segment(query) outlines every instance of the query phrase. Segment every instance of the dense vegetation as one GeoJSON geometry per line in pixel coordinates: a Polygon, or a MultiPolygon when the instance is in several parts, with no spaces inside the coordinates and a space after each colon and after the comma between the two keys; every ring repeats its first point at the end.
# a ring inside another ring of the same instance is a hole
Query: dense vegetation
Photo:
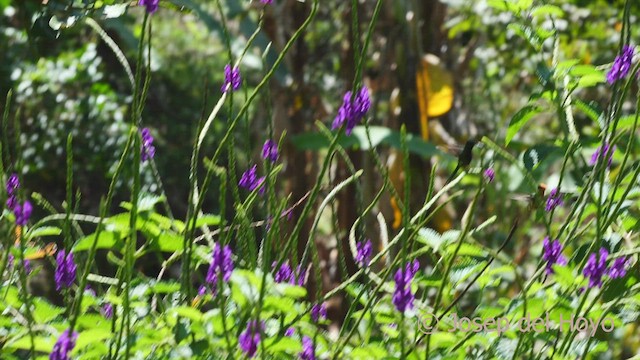
{"type": "Polygon", "coordinates": [[[0,92],[1,100],[0,193],[0,359],[454,359],[477,358],[524,359],[623,359],[640,357],[640,288],[639,279],[640,181],[638,20],[640,5],[633,1],[529,0],[436,1],[242,0],[58,0],[30,1],[0,0],[0,92]]]}

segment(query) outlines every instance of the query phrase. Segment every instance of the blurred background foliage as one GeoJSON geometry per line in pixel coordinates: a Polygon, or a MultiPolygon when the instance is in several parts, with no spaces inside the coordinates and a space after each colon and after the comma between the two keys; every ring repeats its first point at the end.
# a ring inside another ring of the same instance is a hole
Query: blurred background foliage
{"type": "MultiPolygon", "coordinates": [[[[586,0],[520,1],[486,0],[405,0],[385,1],[367,55],[363,81],[372,91],[374,106],[369,124],[379,126],[381,139],[405,124],[417,143],[411,147],[414,208],[422,204],[432,164],[439,163],[439,182],[447,178],[456,160],[434,146],[449,147],[484,134],[501,145],[512,116],[544,91],[539,80],[545,77],[543,64],[549,65],[548,52],[532,47],[526,37],[536,38],[547,50],[557,33],[556,60],[607,68],[619,49],[623,0],[586,0]],[[513,26],[515,13],[524,17],[535,33],[513,26]],[[517,11],[506,11],[511,3],[519,3],[517,11]],[[442,84],[424,83],[425,75],[429,82],[440,77],[442,84]]],[[[75,184],[82,197],[79,212],[96,214],[100,197],[105,193],[125,138],[132,89],[125,70],[112,49],[86,19],[94,19],[123,52],[135,73],[135,60],[143,13],[135,1],[105,0],[0,0],[0,97],[12,91],[10,113],[17,120],[2,131],[17,153],[3,154],[5,162],[23,173],[27,189],[44,194],[52,204],[62,204],[65,192],[64,146],[69,132],[74,135],[75,184]],[[14,136],[19,125],[21,136],[14,136]]],[[[257,27],[263,27],[242,62],[243,90],[236,94],[232,107],[224,106],[214,124],[213,135],[206,138],[202,157],[211,156],[230,116],[261,78],[310,10],[310,1],[277,0],[262,14],[259,1],[231,0],[223,1],[161,0],[160,10],[152,16],[151,83],[142,123],[150,128],[156,139],[156,166],[176,218],[185,218],[190,155],[199,120],[207,115],[219,98],[224,65],[236,59],[257,27]],[[232,59],[226,50],[223,21],[227,23],[232,59]]],[[[250,163],[258,161],[260,146],[269,135],[268,126],[272,118],[274,138],[286,131],[283,152],[282,194],[297,202],[311,187],[326,143],[313,124],[317,119],[329,127],[354,76],[354,38],[362,40],[376,1],[359,1],[359,29],[352,28],[350,1],[322,0],[317,16],[300,41],[296,42],[269,85],[269,92],[252,105],[235,136],[238,177],[250,163]]],[[[559,139],[566,134],[556,114],[541,112],[528,122],[507,147],[516,158],[533,148],[547,156],[532,168],[536,181],[551,182],[564,152],[559,139]]],[[[346,236],[362,205],[372,198],[382,178],[375,178],[376,171],[365,171],[364,190],[341,193],[338,208],[332,212],[339,229],[326,230],[323,258],[335,263],[331,250],[347,244],[346,236]]],[[[531,191],[516,165],[498,165],[495,189],[483,203],[485,213],[501,216],[524,211],[520,204],[504,201],[504,193],[531,191]]],[[[395,132],[378,149],[398,190],[402,189],[403,174],[397,165],[399,141],[395,132]]],[[[575,123],[582,140],[585,158],[592,153],[600,128],[587,114],[576,112],[575,123]]],[[[584,103],[607,104],[610,91],[600,78],[574,92],[584,103]]],[[[344,144],[356,168],[375,169],[363,139],[344,144]]],[[[459,209],[446,207],[431,226],[440,231],[450,230],[459,209]]],[[[381,208],[390,227],[398,218],[391,199],[385,199],[386,208],[381,208]]],[[[205,205],[206,212],[217,213],[219,206],[215,183],[205,205]]],[[[338,161],[330,176],[338,182],[346,177],[346,165],[338,161]]],[[[127,199],[129,184],[119,184],[117,200],[127,199]]],[[[637,24],[640,3],[632,4],[631,24],[637,24]]],[[[155,184],[153,169],[145,165],[146,184],[155,184]]],[[[495,242],[504,237],[510,224],[500,224],[495,242]]],[[[326,288],[340,277],[326,273],[326,288]]],[[[156,185],[146,185],[143,191],[158,193],[156,185]]],[[[632,39],[639,39],[639,27],[632,26],[632,39]]],[[[528,237],[542,239],[540,231],[528,232],[528,237]]],[[[526,242],[517,250],[529,251],[526,242]]],[[[376,226],[370,226],[373,239],[376,226]]]]}
{"type": "MultiPolygon", "coordinates": [[[[24,134],[20,137],[21,170],[35,190],[44,183],[53,203],[61,201],[64,175],[63,146],[68,133],[74,134],[76,155],[84,167],[77,170],[77,183],[85,198],[83,205],[94,210],[122,146],[131,89],[125,73],[113,52],[84,20],[87,16],[97,20],[132,62],[140,30],[140,12],[133,2],[105,1],[1,1],[0,86],[3,96],[13,88],[13,110],[24,134]]],[[[510,117],[540,90],[535,79],[542,55],[508,29],[514,15],[499,10],[501,1],[445,1],[399,1],[386,4],[367,59],[365,80],[373,89],[378,111],[372,123],[397,129],[402,122],[419,134],[419,113],[402,112],[403,101],[394,101],[397,96],[415,101],[415,87],[402,83],[418,74],[417,59],[426,53],[435,54],[452,77],[454,104],[450,111],[432,121],[431,127],[442,127],[427,140],[439,145],[464,142],[467,137],[504,132],[510,117]],[[408,70],[396,61],[406,52],[408,70]],[[417,41],[399,40],[407,33],[417,41]]],[[[171,0],[160,3],[163,10],[153,17],[152,81],[144,121],[158,138],[158,167],[172,204],[180,209],[186,194],[186,175],[193,132],[203,109],[209,109],[216,99],[224,65],[228,62],[222,36],[221,16],[214,1],[171,0]]],[[[349,5],[341,1],[325,2],[316,20],[278,73],[272,88],[274,101],[272,105],[275,116],[292,118],[306,104],[305,124],[290,124],[290,119],[276,119],[277,131],[288,130],[291,136],[313,129],[313,120],[332,121],[343,92],[351,82],[349,59],[351,30],[349,5]],[[286,102],[293,92],[298,92],[294,101],[286,102]]],[[[561,1],[543,2],[557,7],[553,22],[545,11],[531,17],[532,24],[560,34],[560,57],[596,65],[608,63],[614,58],[619,40],[622,1],[561,1]]],[[[308,10],[308,4],[283,0],[267,10],[256,46],[245,56],[242,68],[247,86],[255,86],[263,72],[262,55],[269,42],[276,51],[308,10]]],[[[232,49],[239,51],[258,24],[257,4],[247,1],[226,1],[222,5],[229,28],[232,49]]],[[[268,114],[261,108],[252,110],[245,124],[248,135],[237,139],[238,148],[247,150],[254,140],[262,142],[268,114]]],[[[527,144],[548,141],[548,131],[559,131],[560,124],[550,116],[540,118],[525,131],[527,144]]],[[[588,88],[584,97],[598,101],[607,96],[607,87],[588,88]]],[[[596,135],[597,130],[586,116],[575,120],[587,135],[596,135]]],[[[374,3],[363,2],[359,16],[364,20],[370,17],[374,3]]],[[[223,129],[227,115],[224,111],[216,126],[223,129]]],[[[215,137],[208,138],[207,148],[215,148],[215,137]]],[[[274,50],[265,57],[273,62],[274,50]]]]}

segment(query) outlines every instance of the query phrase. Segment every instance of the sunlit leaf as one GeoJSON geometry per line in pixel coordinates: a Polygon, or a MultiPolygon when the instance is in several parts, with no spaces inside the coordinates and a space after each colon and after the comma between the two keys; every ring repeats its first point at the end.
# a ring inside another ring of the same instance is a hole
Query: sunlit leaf
{"type": "Polygon", "coordinates": [[[505,138],[505,145],[508,145],[515,136],[526,123],[532,118],[536,115],[543,111],[541,108],[535,105],[527,105],[516,113],[512,118],[509,124],[505,138]]]}

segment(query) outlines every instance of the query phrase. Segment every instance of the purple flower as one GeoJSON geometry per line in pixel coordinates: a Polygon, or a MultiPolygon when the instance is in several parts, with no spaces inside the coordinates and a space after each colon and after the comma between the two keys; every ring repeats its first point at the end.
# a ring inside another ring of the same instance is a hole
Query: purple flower
{"type": "Polygon", "coordinates": [[[265,142],[262,149],[262,156],[264,159],[268,159],[273,163],[277,162],[278,154],[278,149],[277,144],[274,140],[269,139],[265,141],[265,142]]]}
{"type": "Polygon", "coordinates": [[[12,174],[7,181],[6,185],[6,189],[8,197],[6,203],[8,209],[14,213],[16,224],[22,226],[26,225],[31,215],[33,208],[30,202],[26,201],[21,205],[18,200],[16,192],[20,186],[19,180],[16,174],[12,174]]]}
{"type": "Polygon", "coordinates": [[[213,254],[213,258],[209,268],[205,279],[212,289],[215,295],[218,278],[218,273],[220,273],[224,282],[228,282],[234,268],[232,257],[232,252],[229,246],[227,245],[222,248],[217,242],[214,246],[213,254]]]}
{"type": "Polygon", "coordinates": [[[261,0],[262,3],[267,5],[272,4],[273,0],[261,0]]]}
{"type": "Polygon", "coordinates": [[[142,142],[141,149],[141,159],[143,163],[150,159],[154,157],[155,153],[155,148],[152,144],[154,139],[150,132],[149,128],[143,128],[141,131],[141,138],[142,142]]]}
{"type": "Polygon", "coordinates": [[[302,340],[303,350],[299,355],[300,360],[314,360],[316,359],[315,355],[315,351],[313,341],[312,339],[306,336],[304,336],[302,340]]]}
{"type": "Polygon", "coordinates": [[[7,208],[15,214],[15,210],[20,206],[16,195],[10,194],[8,197],[6,202],[7,208]]]}
{"type": "Polygon", "coordinates": [[[608,273],[608,275],[611,279],[620,278],[624,277],[625,276],[627,272],[627,268],[630,264],[630,260],[625,257],[620,257],[615,259],[608,273]]]}
{"type": "Polygon", "coordinates": [[[487,168],[484,172],[483,174],[485,178],[486,178],[488,182],[493,182],[495,175],[495,171],[491,168],[487,168]]]}
{"type": "Polygon", "coordinates": [[[113,314],[113,305],[110,303],[105,303],[102,307],[101,311],[105,318],[110,319],[112,318],[113,314]]]}
{"type": "Polygon", "coordinates": [[[596,286],[601,287],[602,285],[602,277],[605,273],[607,269],[606,263],[608,255],[608,251],[604,248],[601,248],[599,252],[599,258],[596,257],[596,253],[592,253],[589,258],[583,270],[583,275],[589,278],[589,288],[592,288],[596,286]]]}
{"type": "Polygon", "coordinates": [[[619,80],[620,80],[627,76],[631,68],[634,52],[634,48],[626,44],[623,48],[622,53],[617,56],[616,57],[612,66],[606,77],[609,84],[612,84],[619,80]]]}
{"type": "Polygon", "coordinates": [[[64,287],[67,288],[71,287],[76,278],[76,265],[74,262],[73,254],[70,252],[66,254],[65,250],[59,250],[56,259],[55,281],[56,283],[56,290],[59,291],[64,287]]]}
{"type": "Polygon", "coordinates": [[[20,185],[19,180],[17,176],[18,175],[14,173],[12,174],[11,174],[7,181],[6,186],[6,190],[9,195],[14,195],[16,190],[18,189],[20,185]]]}
{"type": "Polygon", "coordinates": [[[157,11],[157,10],[159,6],[159,0],[139,0],[138,5],[140,6],[144,6],[146,7],[146,11],[151,14],[157,11]]]}
{"type": "MultiPolygon", "coordinates": [[[[289,283],[293,285],[303,286],[305,282],[306,278],[306,270],[302,269],[301,264],[297,267],[295,273],[291,268],[288,261],[285,261],[280,267],[274,275],[274,281],[277,283],[289,283]]],[[[277,262],[272,262],[272,269],[275,269],[277,262]]]]}
{"type": "Polygon", "coordinates": [[[12,174],[8,179],[6,185],[6,189],[8,197],[6,202],[7,208],[15,214],[16,213],[16,209],[20,207],[17,197],[16,193],[20,185],[19,180],[16,174],[12,174]]]}
{"type": "Polygon", "coordinates": [[[312,306],[311,311],[311,317],[313,321],[317,323],[321,318],[326,319],[327,315],[327,311],[326,306],[323,302],[322,304],[316,304],[312,306]]]}
{"type": "Polygon", "coordinates": [[[595,152],[593,153],[589,163],[590,166],[594,166],[597,162],[600,157],[604,157],[608,153],[610,154],[609,155],[607,163],[607,167],[610,167],[611,165],[613,155],[616,149],[616,148],[615,144],[610,151],[609,149],[609,145],[607,143],[603,143],[603,145],[597,148],[595,152]]]}
{"type": "Polygon", "coordinates": [[[356,248],[357,252],[356,254],[355,261],[362,267],[368,266],[371,258],[372,250],[372,243],[368,238],[367,240],[356,243],[356,248]]]}
{"type": "MultiPolygon", "coordinates": [[[[292,270],[288,262],[289,261],[287,261],[282,264],[278,270],[274,275],[274,280],[276,283],[280,283],[289,282],[292,276],[292,270]]],[[[272,264],[272,268],[276,268],[277,262],[273,262],[272,264]]]]}
{"type": "Polygon", "coordinates": [[[558,206],[562,206],[563,204],[563,195],[558,190],[558,188],[554,188],[550,193],[548,198],[546,204],[545,210],[548,212],[552,211],[554,209],[558,206]]]}
{"type": "Polygon", "coordinates": [[[224,73],[225,77],[224,82],[221,88],[221,92],[225,92],[229,90],[229,87],[233,91],[238,90],[241,84],[241,77],[240,72],[238,67],[234,67],[232,68],[230,64],[226,64],[224,69],[224,73]]]}
{"type": "Polygon", "coordinates": [[[69,353],[75,346],[78,335],[78,333],[74,331],[72,336],[69,336],[69,331],[67,328],[61,335],[56,342],[52,351],[49,358],[51,360],[70,360],[69,353]]]}
{"type": "Polygon", "coordinates": [[[239,186],[247,190],[252,191],[262,185],[259,191],[261,194],[264,193],[264,183],[265,177],[257,177],[257,165],[253,165],[251,168],[244,172],[239,182],[239,186]]]}
{"type": "Polygon", "coordinates": [[[407,263],[404,270],[402,268],[398,269],[394,276],[396,287],[394,292],[392,301],[398,311],[403,312],[407,309],[412,309],[413,307],[414,295],[411,290],[411,283],[419,268],[419,262],[415,259],[413,263],[407,263]]]}
{"type": "Polygon", "coordinates": [[[368,90],[366,86],[363,86],[352,101],[352,91],[347,91],[344,96],[342,104],[338,111],[338,113],[332,124],[332,130],[339,128],[346,123],[345,134],[350,135],[353,129],[361,120],[369,110],[371,106],[371,102],[368,90]]]}
{"type": "Polygon", "coordinates": [[[260,330],[258,327],[264,328],[263,324],[258,325],[257,320],[253,320],[248,323],[245,331],[240,334],[239,339],[239,345],[242,350],[249,358],[253,358],[257,350],[258,345],[260,342],[260,330]]]}
{"type": "Polygon", "coordinates": [[[546,268],[546,274],[553,274],[554,272],[552,266],[555,264],[562,265],[566,265],[566,258],[561,254],[562,250],[562,246],[558,240],[551,241],[548,236],[544,238],[543,245],[543,260],[547,261],[546,268]]]}
{"type": "Polygon", "coordinates": [[[32,211],[32,207],[31,203],[27,200],[28,201],[25,201],[23,205],[17,204],[15,206],[13,210],[16,220],[16,224],[22,226],[26,225],[31,215],[32,211]]]}
{"type": "Polygon", "coordinates": [[[288,337],[290,337],[294,335],[295,331],[296,330],[292,327],[290,327],[285,331],[284,335],[288,337]]]}

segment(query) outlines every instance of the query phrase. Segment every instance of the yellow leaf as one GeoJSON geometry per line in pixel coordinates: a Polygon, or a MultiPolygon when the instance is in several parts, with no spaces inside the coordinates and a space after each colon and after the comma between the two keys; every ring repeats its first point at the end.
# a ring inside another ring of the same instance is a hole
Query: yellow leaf
{"type": "Polygon", "coordinates": [[[452,75],[443,67],[439,63],[439,59],[432,55],[425,55],[422,60],[423,67],[427,69],[429,82],[428,83],[427,91],[428,101],[428,117],[435,117],[440,116],[446,113],[452,108],[454,95],[452,75]]]}
{"type": "Polygon", "coordinates": [[[416,92],[420,114],[421,132],[423,140],[428,140],[429,135],[428,126],[428,118],[440,116],[448,112],[452,108],[454,95],[452,75],[445,68],[440,65],[440,60],[434,55],[426,54],[421,60],[419,68],[416,75],[416,92]]]}

